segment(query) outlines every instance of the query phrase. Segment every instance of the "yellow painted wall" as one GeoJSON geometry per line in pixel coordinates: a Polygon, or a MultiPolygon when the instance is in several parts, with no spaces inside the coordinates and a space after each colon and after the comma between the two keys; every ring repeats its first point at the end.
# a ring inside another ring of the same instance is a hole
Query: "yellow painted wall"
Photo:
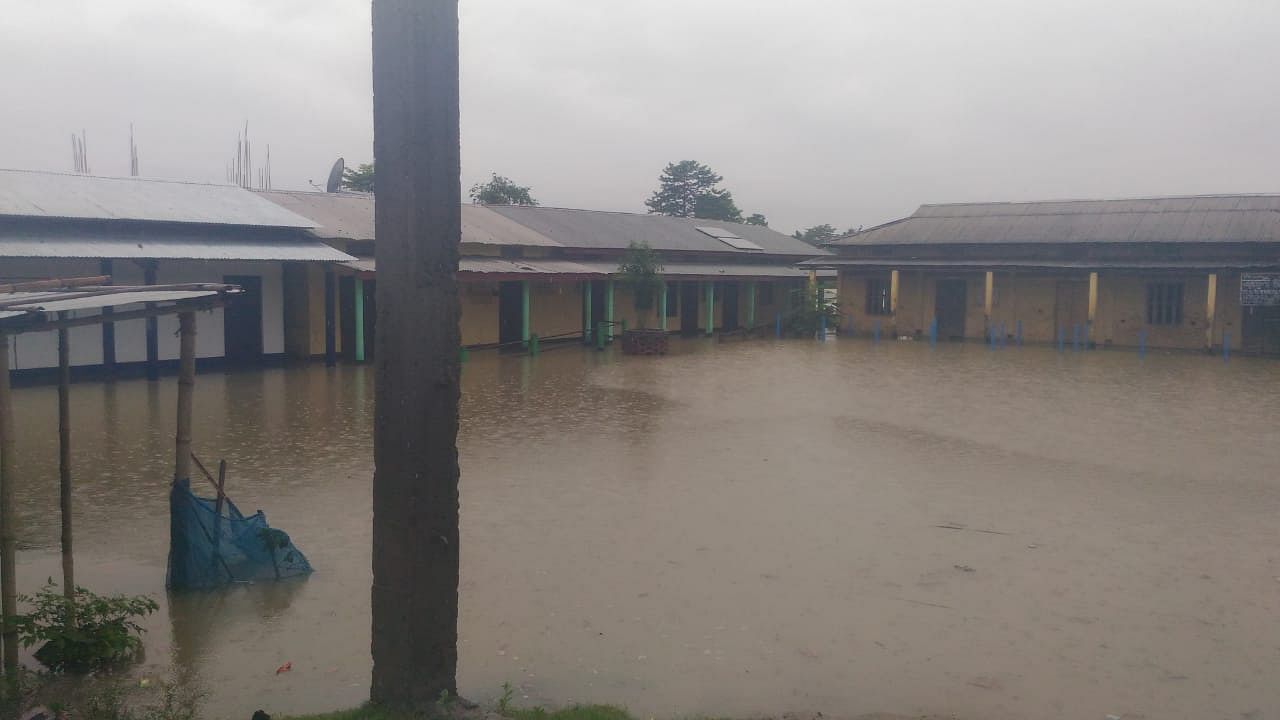
{"type": "Polygon", "coordinates": [[[530,332],[542,338],[569,333],[582,334],[582,294],[581,283],[574,281],[531,281],[530,290],[530,332]]]}
{"type": "Polygon", "coordinates": [[[493,344],[499,342],[498,310],[499,309],[498,282],[483,281],[459,283],[461,316],[460,320],[461,340],[463,345],[493,344]]]}

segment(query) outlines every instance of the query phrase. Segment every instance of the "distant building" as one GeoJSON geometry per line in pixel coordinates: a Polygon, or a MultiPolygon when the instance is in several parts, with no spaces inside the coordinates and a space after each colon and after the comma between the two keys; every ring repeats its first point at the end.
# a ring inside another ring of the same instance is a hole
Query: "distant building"
{"type": "Polygon", "coordinates": [[[1122,200],[922,205],[913,215],[837,239],[828,246],[835,256],[810,260],[805,266],[838,269],[841,304],[848,325],[858,333],[880,326],[886,334],[925,336],[934,322],[940,338],[984,339],[995,333],[1032,342],[1072,342],[1074,335],[1095,345],[1193,349],[1230,347],[1251,352],[1280,353],[1280,195],[1226,195],[1122,200]]]}
{"type": "MultiPolygon", "coordinates": [[[[590,340],[600,321],[618,321],[635,328],[638,321],[630,293],[613,279],[630,241],[646,241],[663,258],[665,289],[648,325],[686,334],[704,334],[753,326],[772,326],[792,290],[802,286],[807,274],[796,263],[824,252],[792,237],[763,227],[652,215],[539,207],[467,205],[462,206],[462,256],[459,270],[462,342],[471,347],[496,346],[519,347],[535,334],[541,339],[590,340]]],[[[332,267],[330,312],[334,350],[351,360],[372,358],[375,319],[376,245],[374,238],[374,197],[367,194],[261,191],[257,194],[313,221],[315,236],[360,259],[332,267]]],[[[326,352],[325,277],[320,266],[304,268],[310,319],[305,348],[312,356],[326,352]]]]}
{"type": "MultiPolygon", "coordinates": [[[[0,282],[109,275],[117,284],[136,285],[194,282],[225,282],[239,284],[247,291],[225,310],[218,309],[201,318],[197,344],[197,357],[226,362],[255,364],[284,355],[293,307],[284,286],[286,275],[306,274],[305,268],[354,258],[317,240],[311,233],[314,222],[236,186],[11,170],[0,170],[0,282]]],[[[112,370],[151,370],[178,357],[174,316],[71,329],[74,366],[105,366],[112,370]]],[[[55,332],[18,335],[11,343],[12,367],[20,371],[57,366],[55,332]]]]}

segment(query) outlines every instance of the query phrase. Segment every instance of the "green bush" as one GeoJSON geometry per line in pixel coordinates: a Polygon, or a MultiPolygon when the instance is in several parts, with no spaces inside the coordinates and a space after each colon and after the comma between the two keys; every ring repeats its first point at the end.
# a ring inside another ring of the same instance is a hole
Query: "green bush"
{"type": "Polygon", "coordinates": [[[158,610],[158,603],[146,596],[100,596],[77,586],[73,599],[67,598],[51,580],[34,596],[21,596],[20,601],[31,605],[31,611],[14,617],[14,623],[24,647],[40,646],[34,654],[37,660],[54,672],[86,672],[135,658],[142,649],[141,634],[144,630],[135,620],[158,610]]]}

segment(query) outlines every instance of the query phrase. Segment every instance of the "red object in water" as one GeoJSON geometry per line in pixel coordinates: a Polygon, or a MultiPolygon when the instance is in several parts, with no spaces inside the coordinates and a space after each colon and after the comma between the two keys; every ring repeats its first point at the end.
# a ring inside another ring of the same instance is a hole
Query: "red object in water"
{"type": "Polygon", "coordinates": [[[287,662],[282,665],[276,669],[276,674],[278,675],[282,673],[291,671],[292,667],[292,662],[287,662]]]}

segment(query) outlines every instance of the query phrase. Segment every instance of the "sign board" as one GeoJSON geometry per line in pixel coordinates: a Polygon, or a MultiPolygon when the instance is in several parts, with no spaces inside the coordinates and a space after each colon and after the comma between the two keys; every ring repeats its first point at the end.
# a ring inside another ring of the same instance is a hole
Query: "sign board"
{"type": "Polygon", "coordinates": [[[1241,306],[1245,307],[1268,306],[1280,306],[1280,273],[1241,273],[1240,298],[1241,306]]]}

